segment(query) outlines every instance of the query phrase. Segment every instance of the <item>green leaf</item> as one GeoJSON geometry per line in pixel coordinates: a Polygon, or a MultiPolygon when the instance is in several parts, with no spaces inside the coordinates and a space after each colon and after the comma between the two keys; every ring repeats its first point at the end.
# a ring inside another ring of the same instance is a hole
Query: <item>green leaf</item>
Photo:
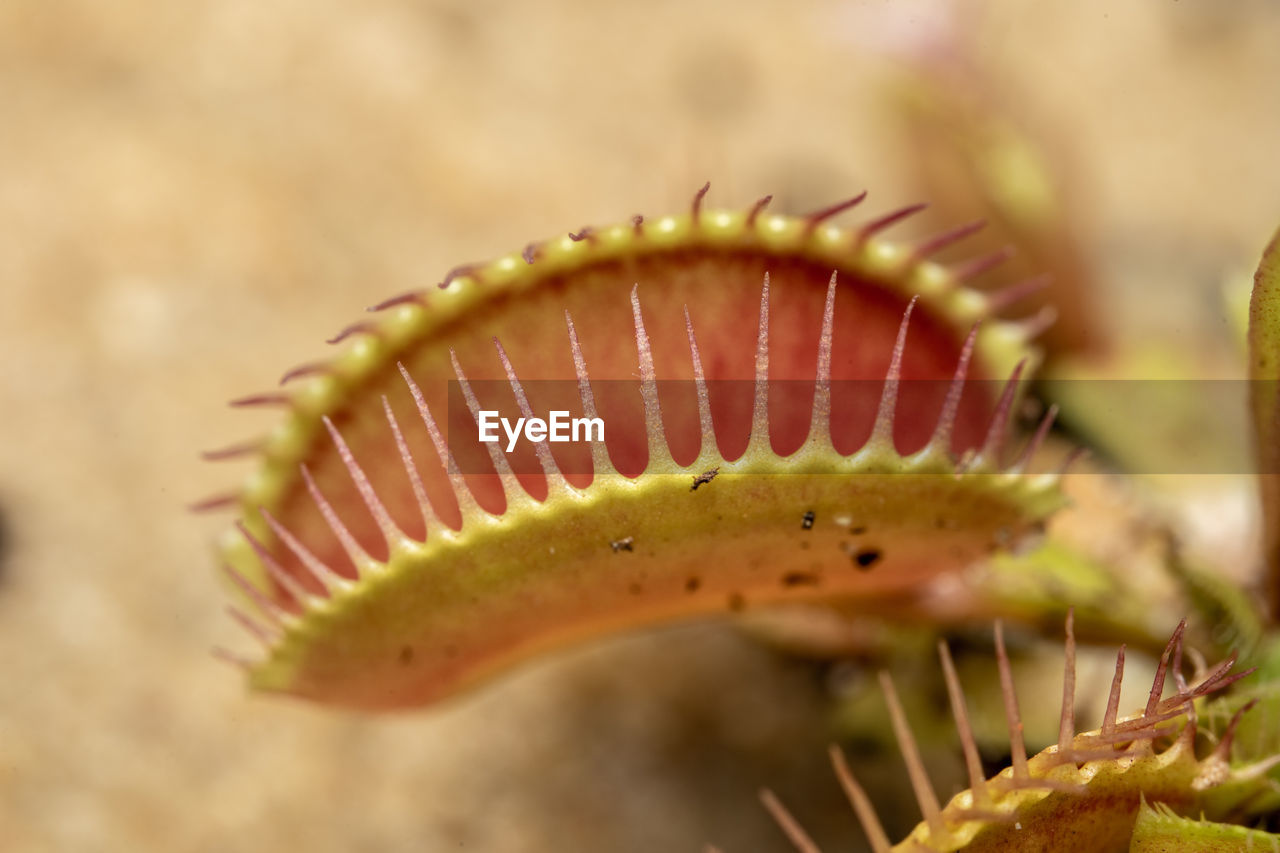
{"type": "Polygon", "coordinates": [[[1255,430],[1255,446],[1259,471],[1263,514],[1265,555],[1268,568],[1267,592],[1273,614],[1280,609],[1280,474],[1280,413],[1277,409],[1277,385],[1280,381],[1280,230],[1265,250],[1257,272],[1250,307],[1249,347],[1250,351],[1251,407],[1255,430]]]}

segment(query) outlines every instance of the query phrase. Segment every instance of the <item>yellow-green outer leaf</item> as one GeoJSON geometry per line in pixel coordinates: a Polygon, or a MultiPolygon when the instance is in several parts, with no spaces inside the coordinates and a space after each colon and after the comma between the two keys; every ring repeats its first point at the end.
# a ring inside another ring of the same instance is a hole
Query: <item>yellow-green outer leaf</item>
{"type": "Polygon", "coordinates": [[[1233,853],[1237,851],[1280,851],[1280,836],[1229,824],[1223,824],[1181,817],[1164,808],[1154,809],[1144,804],[1138,815],[1129,849],[1130,853],[1233,853]]]}
{"type": "Polygon", "coordinates": [[[1251,401],[1264,519],[1264,544],[1268,569],[1267,592],[1273,616],[1280,610],[1280,476],[1275,473],[1280,467],[1280,433],[1277,408],[1277,384],[1280,380],[1280,231],[1278,231],[1263,254],[1256,276],[1250,307],[1250,328],[1249,335],[1250,357],[1251,401]]]}

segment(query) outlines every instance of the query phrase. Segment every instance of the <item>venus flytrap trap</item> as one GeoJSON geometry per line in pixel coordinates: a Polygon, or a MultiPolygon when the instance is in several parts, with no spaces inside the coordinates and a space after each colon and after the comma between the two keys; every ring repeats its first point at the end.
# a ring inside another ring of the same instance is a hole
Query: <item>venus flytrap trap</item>
{"type": "Polygon", "coordinates": [[[703,188],[686,215],[589,230],[449,274],[435,292],[407,294],[377,306],[388,319],[354,329],[361,341],[333,362],[289,371],[293,390],[249,399],[288,407],[286,428],[263,444],[264,469],[236,499],[243,516],[223,549],[229,575],[257,612],[231,611],[267,648],[261,659],[241,659],[254,686],[357,707],[388,708],[433,702],[536,653],[608,631],[795,600],[872,601],[908,597],[1034,528],[1059,504],[1055,476],[1023,473],[1050,420],[1013,461],[1006,448],[1018,381],[1035,358],[1028,345],[1045,317],[1008,322],[993,316],[1028,291],[1024,285],[985,294],[928,257],[973,231],[971,226],[910,246],[885,242],[880,233],[918,208],[906,208],[850,230],[827,223],[862,197],[801,218],[765,214],[766,199],[744,212],[703,211],[703,188]],[[534,416],[525,378],[571,380],[583,418],[606,423],[606,441],[590,443],[586,465],[544,440],[532,442],[532,461],[484,442],[485,460],[459,465],[449,428],[474,434],[486,408],[480,398],[498,379],[526,421],[534,416]],[[770,389],[797,379],[810,383],[812,399],[776,406],[770,389]],[[694,391],[692,402],[659,394],[658,378],[684,380],[694,391]],[[722,379],[749,383],[749,398],[714,393],[722,379]],[[639,373],[628,400],[609,381],[639,373]],[[912,396],[914,379],[946,393],[912,396]],[[449,405],[447,384],[456,385],[466,405],[449,405]]]}
{"type": "MultiPolygon", "coordinates": [[[[894,851],[1040,851],[1162,849],[1171,851],[1247,849],[1243,846],[1139,848],[1138,843],[1154,844],[1159,829],[1148,824],[1135,835],[1135,822],[1140,810],[1154,805],[1164,814],[1201,815],[1204,839],[1248,838],[1231,829],[1211,830],[1203,817],[1219,820],[1253,814],[1274,787],[1265,774],[1277,764],[1275,756],[1244,764],[1231,762],[1236,729],[1249,705],[1233,714],[1210,750],[1197,745],[1197,718],[1210,698],[1254,671],[1232,672],[1235,656],[1202,670],[1189,683],[1182,673],[1184,622],[1179,625],[1162,653],[1144,710],[1124,717],[1118,715],[1125,660],[1125,648],[1119,650],[1101,728],[1077,734],[1075,721],[1076,645],[1071,614],[1067,618],[1058,743],[1033,756],[1027,756],[1019,707],[1000,624],[995,629],[999,682],[1008,724],[1011,765],[994,777],[985,779],[963,692],[946,642],[939,642],[938,653],[971,786],[943,806],[938,802],[890,675],[881,672],[880,682],[894,731],[924,821],[901,842],[892,846],[864,790],[837,746],[832,748],[833,767],[875,853],[894,851]],[[1172,695],[1165,697],[1166,682],[1173,682],[1172,695]]],[[[797,851],[819,853],[819,848],[776,796],[765,790],[761,798],[797,851]]]]}

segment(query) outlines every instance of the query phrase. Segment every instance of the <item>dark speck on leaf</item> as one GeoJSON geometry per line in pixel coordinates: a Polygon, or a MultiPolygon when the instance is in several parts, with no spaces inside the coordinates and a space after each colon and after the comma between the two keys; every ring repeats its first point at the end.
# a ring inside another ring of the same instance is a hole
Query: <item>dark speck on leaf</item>
{"type": "Polygon", "coordinates": [[[746,602],[743,596],[738,593],[731,593],[728,598],[728,606],[731,611],[736,612],[742,611],[745,607],[746,602]]]}
{"type": "Polygon", "coordinates": [[[853,557],[854,561],[859,568],[865,570],[869,569],[882,558],[882,554],[880,550],[876,549],[864,549],[856,552],[853,557]]]}
{"type": "Polygon", "coordinates": [[[685,583],[685,590],[691,593],[696,592],[701,586],[701,579],[695,575],[687,579],[685,583]]]}
{"type": "Polygon", "coordinates": [[[865,526],[855,526],[850,529],[850,535],[861,535],[866,533],[867,529],[865,526]]]}
{"type": "Polygon", "coordinates": [[[630,536],[617,540],[611,541],[610,546],[615,553],[623,551],[629,552],[633,551],[634,538],[630,536]]]}
{"type": "Polygon", "coordinates": [[[633,582],[629,585],[628,590],[631,595],[639,595],[643,592],[643,588],[641,584],[637,582],[633,582]]]}
{"type": "Polygon", "coordinates": [[[400,649],[399,656],[399,663],[406,666],[412,663],[414,656],[413,648],[409,646],[405,646],[400,649]]]}
{"type": "Polygon", "coordinates": [[[694,476],[690,491],[695,491],[701,486],[709,483],[718,475],[719,466],[709,469],[701,474],[694,476]]]}
{"type": "Polygon", "coordinates": [[[806,585],[819,585],[820,579],[815,575],[810,573],[794,571],[784,574],[781,580],[784,586],[791,587],[806,585]]]}
{"type": "Polygon", "coordinates": [[[816,516],[814,511],[810,510],[804,513],[802,520],[802,529],[807,530],[812,529],[816,516]]]}

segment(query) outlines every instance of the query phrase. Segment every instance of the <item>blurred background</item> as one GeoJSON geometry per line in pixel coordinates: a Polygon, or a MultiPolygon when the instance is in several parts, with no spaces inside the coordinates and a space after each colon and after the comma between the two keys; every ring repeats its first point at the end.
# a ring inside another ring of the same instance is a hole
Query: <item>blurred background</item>
{"type": "MultiPolygon", "coordinates": [[[[0,765],[0,848],[7,850],[620,851],[697,850],[710,841],[733,853],[790,850],[755,800],[759,786],[777,788],[820,837],[855,848],[862,838],[826,765],[829,671],[754,644],[725,625],[678,628],[614,641],[533,666],[445,707],[397,717],[363,717],[245,693],[239,674],[209,652],[244,643],[225,614],[211,547],[225,520],[187,514],[186,504],[239,483],[248,468],[199,462],[197,453],[269,429],[273,415],[227,409],[224,400],[270,388],[288,366],[326,355],[324,340],[384,297],[437,282],[447,269],[579,227],[681,210],[706,179],[712,206],[742,206],[773,192],[775,209],[801,213],[869,189],[866,216],[946,192],[919,159],[936,140],[912,114],[909,77],[919,72],[943,105],[957,92],[1019,129],[1043,152],[1091,294],[1079,322],[1119,348],[1149,338],[1234,371],[1231,301],[1280,218],[1280,5],[1271,0],[1041,3],[927,1],[620,3],[387,0],[190,0],[180,3],[8,0],[0,6],[0,765]]],[[[988,214],[980,200],[954,194],[922,229],[988,214]]],[[[892,754],[877,788],[906,787],[892,754]]]]}

